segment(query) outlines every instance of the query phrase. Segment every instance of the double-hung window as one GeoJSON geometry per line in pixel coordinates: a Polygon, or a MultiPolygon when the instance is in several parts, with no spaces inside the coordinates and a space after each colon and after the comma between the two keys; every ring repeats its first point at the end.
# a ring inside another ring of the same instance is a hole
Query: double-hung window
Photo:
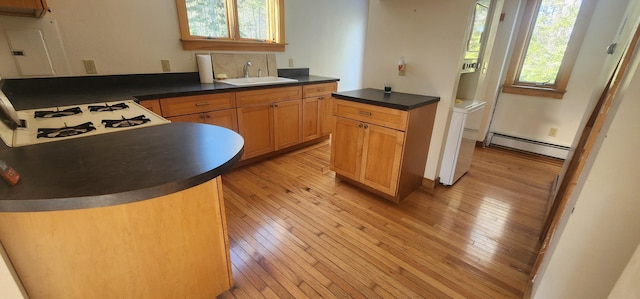
{"type": "Polygon", "coordinates": [[[182,42],[184,50],[228,50],[251,51],[284,51],[285,42],[284,35],[284,0],[176,0],[182,42]]]}
{"type": "Polygon", "coordinates": [[[566,91],[566,87],[577,56],[586,32],[588,24],[595,6],[595,0],[527,0],[510,65],[509,66],[503,92],[561,99],[566,91]]]}

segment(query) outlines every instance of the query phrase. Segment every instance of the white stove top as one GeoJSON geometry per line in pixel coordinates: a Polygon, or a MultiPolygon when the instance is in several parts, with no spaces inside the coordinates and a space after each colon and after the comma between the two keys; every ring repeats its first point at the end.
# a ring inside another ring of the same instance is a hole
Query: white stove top
{"type": "Polygon", "coordinates": [[[162,124],[171,122],[142,107],[132,100],[106,102],[35,109],[16,111],[19,120],[24,120],[25,126],[13,130],[4,124],[0,124],[0,136],[7,146],[15,147],[64,140],[145,127],[162,124]],[[100,111],[91,111],[91,109],[100,111]]]}

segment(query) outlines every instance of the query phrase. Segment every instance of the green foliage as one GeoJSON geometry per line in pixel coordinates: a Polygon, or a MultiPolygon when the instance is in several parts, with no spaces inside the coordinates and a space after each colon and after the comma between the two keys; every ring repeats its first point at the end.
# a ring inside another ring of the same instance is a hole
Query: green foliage
{"type": "MultiPolygon", "coordinates": [[[[196,36],[202,36],[216,38],[229,38],[230,31],[227,21],[226,5],[233,2],[225,0],[186,0],[187,15],[189,24],[190,34],[196,36]]],[[[238,22],[241,38],[247,38],[264,40],[268,39],[268,25],[267,0],[237,0],[238,12],[238,22]]]]}
{"type": "Polygon", "coordinates": [[[248,38],[262,40],[268,40],[268,25],[267,2],[266,0],[237,0],[240,35],[241,38],[248,38]]]}
{"type": "Polygon", "coordinates": [[[582,0],[543,0],[535,22],[535,26],[532,33],[518,81],[541,84],[548,83],[554,84],[569,41],[582,0]]]}
{"type": "Polygon", "coordinates": [[[186,0],[187,13],[189,24],[190,34],[195,36],[216,37],[228,37],[228,31],[227,18],[225,6],[225,0],[186,0]]]}

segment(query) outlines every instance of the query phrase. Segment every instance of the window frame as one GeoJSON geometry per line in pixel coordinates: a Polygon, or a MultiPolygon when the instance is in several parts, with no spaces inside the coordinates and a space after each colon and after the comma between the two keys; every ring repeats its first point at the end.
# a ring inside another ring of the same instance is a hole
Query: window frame
{"type": "Polygon", "coordinates": [[[230,38],[217,38],[213,39],[200,36],[192,36],[190,33],[186,4],[186,0],[175,0],[177,9],[181,38],[180,40],[184,50],[208,50],[231,51],[256,51],[279,52],[284,52],[286,43],[285,38],[284,15],[284,0],[270,0],[274,6],[271,10],[269,20],[270,32],[274,33],[274,41],[260,41],[249,39],[243,39],[239,38],[239,27],[237,23],[237,4],[236,0],[226,0],[227,14],[227,22],[230,38]]]}
{"type": "Polygon", "coordinates": [[[539,84],[527,82],[522,82],[516,81],[520,73],[534,25],[542,0],[527,0],[511,58],[502,92],[507,93],[531,96],[546,97],[557,99],[562,99],[566,91],[567,85],[588,28],[589,22],[595,8],[597,0],[582,0],[581,6],[579,11],[562,61],[554,84],[539,84]]]}

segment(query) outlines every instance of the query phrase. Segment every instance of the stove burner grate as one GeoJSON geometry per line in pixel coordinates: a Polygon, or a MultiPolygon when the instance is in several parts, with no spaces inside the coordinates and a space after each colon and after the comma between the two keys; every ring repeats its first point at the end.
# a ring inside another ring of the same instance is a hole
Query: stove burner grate
{"type": "Polygon", "coordinates": [[[126,109],[130,107],[125,103],[117,103],[119,104],[108,105],[110,104],[100,105],[102,106],[94,105],[89,105],[88,108],[90,112],[114,111],[116,111],[126,109]]]}
{"type": "Polygon", "coordinates": [[[92,122],[87,122],[76,126],[68,127],[65,122],[65,126],[61,128],[38,128],[37,138],[59,138],[80,135],[91,131],[96,130],[92,122]]]}
{"type": "Polygon", "coordinates": [[[103,125],[104,123],[105,128],[116,128],[131,127],[141,125],[151,121],[151,120],[144,115],[140,115],[138,116],[126,119],[123,115],[122,119],[114,120],[102,120],[103,125]]]}
{"type": "Polygon", "coordinates": [[[82,113],[82,111],[80,107],[72,107],[74,108],[70,108],[62,110],[58,109],[57,107],[55,111],[51,110],[45,110],[35,111],[34,114],[34,118],[54,118],[67,116],[74,115],[82,113]]]}

